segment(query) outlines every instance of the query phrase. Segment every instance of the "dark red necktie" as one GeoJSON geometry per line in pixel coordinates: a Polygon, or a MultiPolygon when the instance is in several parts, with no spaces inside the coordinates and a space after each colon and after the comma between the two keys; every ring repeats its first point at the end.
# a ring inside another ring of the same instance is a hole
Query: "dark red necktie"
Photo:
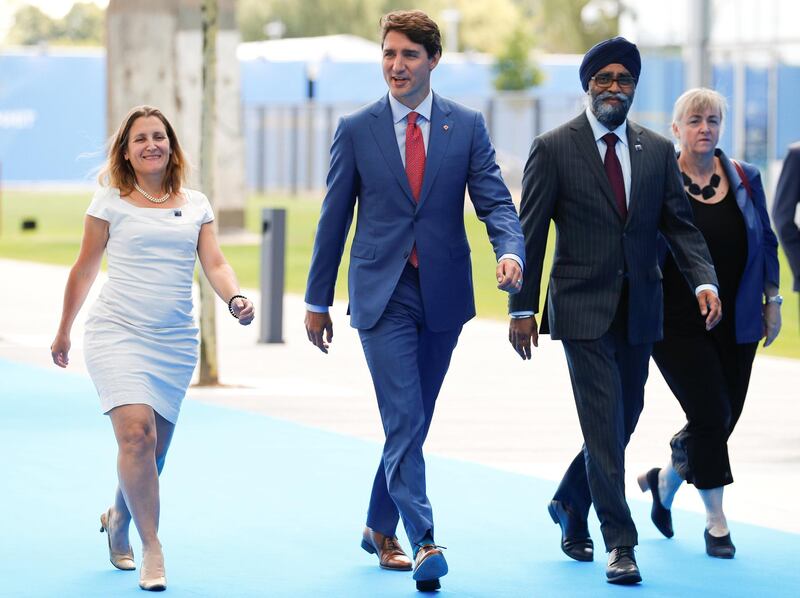
{"type": "Polygon", "coordinates": [[[627,219],[627,208],[625,187],[622,169],[614,147],[619,139],[615,133],[607,133],[602,138],[607,147],[604,160],[604,167],[608,178],[615,196],[617,208],[623,219],[627,219]]]}
{"type": "MultiPolygon", "coordinates": [[[[417,123],[419,114],[415,112],[410,112],[407,117],[407,123],[405,143],[405,168],[408,180],[414,198],[418,203],[422,188],[425,163],[426,158],[423,138],[421,130],[417,123]]],[[[418,258],[416,248],[414,244],[409,260],[412,266],[418,267],[418,258]]]]}

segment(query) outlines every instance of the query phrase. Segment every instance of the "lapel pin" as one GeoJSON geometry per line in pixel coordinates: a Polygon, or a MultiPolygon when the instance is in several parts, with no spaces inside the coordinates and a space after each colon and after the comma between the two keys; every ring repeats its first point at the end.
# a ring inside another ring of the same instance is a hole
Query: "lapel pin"
{"type": "Polygon", "coordinates": [[[640,143],[637,143],[634,145],[635,151],[640,152],[644,149],[640,143]]]}
{"type": "Polygon", "coordinates": [[[443,126],[443,130],[446,131],[449,129],[449,125],[445,124],[443,126]]]}

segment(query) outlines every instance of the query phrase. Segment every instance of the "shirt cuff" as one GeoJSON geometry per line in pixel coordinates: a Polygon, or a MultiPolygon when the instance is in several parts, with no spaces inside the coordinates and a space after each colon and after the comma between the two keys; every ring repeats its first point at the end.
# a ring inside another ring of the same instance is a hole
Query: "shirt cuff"
{"type": "Polygon", "coordinates": [[[518,311],[510,312],[509,315],[512,319],[521,319],[530,317],[534,316],[534,312],[529,310],[524,311],[518,311]]]}
{"type": "Polygon", "coordinates": [[[718,288],[712,284],[703,284],[698,286],[695,290],[695,296],[699,295],[702,291],[706,290],[710,290],[714,292],[718,297],[719,295],[718,288]]]}
{"type": "Polygon", "coordinates": [[[311,312],[318,313],[326,313],[330,310],[328,306],[320,306],[307,303],[306,304],[306,309],[311,312]]]}
{"type": "Polygon", "coordinates": [[[504,259],[511,259],[517,262],[520,267],[524,271],[524,264],[521,258],[514,254],[509,253],[499,256],[498,263],[504,259]]]}

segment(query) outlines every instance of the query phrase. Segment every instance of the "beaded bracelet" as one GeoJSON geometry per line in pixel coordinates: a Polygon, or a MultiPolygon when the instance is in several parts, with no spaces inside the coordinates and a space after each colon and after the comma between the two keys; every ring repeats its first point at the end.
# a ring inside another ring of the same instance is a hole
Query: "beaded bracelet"
{"type": "Polygon", "coordinates": [[[228,303],[228,308],[232,316],[238,319],[239,317],[234,311],[232,305],[233,301],[238,298],[240,298],[246,300],[248,299],[245,296],[237,294],[232,297],[231,298],[228,303]]]}

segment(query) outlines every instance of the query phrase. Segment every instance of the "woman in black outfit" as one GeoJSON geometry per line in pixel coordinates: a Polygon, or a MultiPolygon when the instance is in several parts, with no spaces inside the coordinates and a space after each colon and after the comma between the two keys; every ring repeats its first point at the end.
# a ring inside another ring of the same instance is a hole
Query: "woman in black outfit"
{"type": "Polygon", "coordinates": [[[663,269],[664,307],[664,339],[654,346],[653,357],[662,374],[686,414],[688,423],[671,439],[671,458],[665,468],[655,468],[638,477],[642,491],[651,490],[653,502],[651,517],[658,529],[667,537],[673,536],[670,508],[675,494],[684,480],[695,485],[705,504],[707,519],[704,535],[707,555],[731,559],[735,552],[722,506],[724,486],[733,482],[726,443],[742,411],[758,342],[763,337],[767,347],[781,330],[777,240],[771,229],[760,174],[754,165],[732,161],[717,147],[725,111],[725,99],[713,90],[698,88],[685,92],[676,102],[672,127],[681,149],[678,160],[696,224],[706,239],[717,273],[724,316],[720,323],[709,332],[698,314],[695,296],[678,270],[665,245],[663,269]]]}

